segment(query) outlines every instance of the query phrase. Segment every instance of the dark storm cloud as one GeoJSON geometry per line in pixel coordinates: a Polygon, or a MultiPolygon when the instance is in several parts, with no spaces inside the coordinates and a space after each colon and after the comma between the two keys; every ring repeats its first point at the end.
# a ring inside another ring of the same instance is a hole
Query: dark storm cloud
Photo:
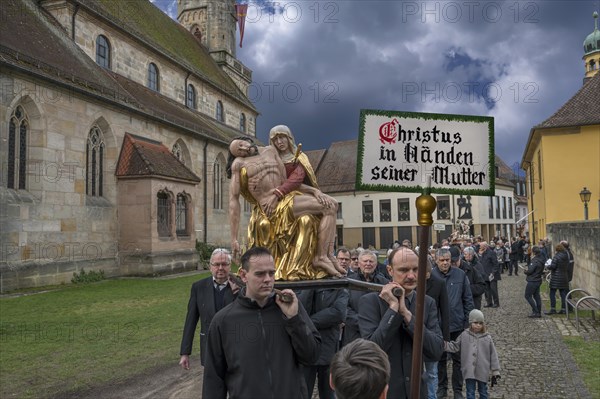
{"type": "Polygon", "coordinates": [[[249,94],[261,114],[257,120],[257,136],[266,141],[269,129],[276,124],[288,124],[306,149],[328,148],[331,142],[357,138],[359,109],[367,108],[446,113],[489,115],[495,117],[497,153],[510,165],[520,160],[530,128],[548,118],[581,87],[584,70],[582,60],[584,39],[594,29],[592,12],[600,9],[600,0],[588,1],[417,1],[302,1],[250,3],[243,48],[238,50],[237,57],[253,71],[253,84],[249,94]]]}

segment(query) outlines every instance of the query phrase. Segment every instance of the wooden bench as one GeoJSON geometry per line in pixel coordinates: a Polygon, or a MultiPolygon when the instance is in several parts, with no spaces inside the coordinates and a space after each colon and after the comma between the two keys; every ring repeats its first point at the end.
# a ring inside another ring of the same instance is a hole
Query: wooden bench
{"type": "Polygon", "coordinates": [[[580,324],[579,321],[579,310],[587,310],[592,312],[592,319],[595,320],[595,311],[600,310],[600,298],[592,296],[590,293],[582,289],[573,289],[567,293],[566,298],[567,304],[566,309],[566,313],[567,321],[569,318],[569,308],[571,307],[574,309],[576,320],[577,331],[579,331],[580,324]],[[575,292],[578,296],[574,296],[575,292]]]}

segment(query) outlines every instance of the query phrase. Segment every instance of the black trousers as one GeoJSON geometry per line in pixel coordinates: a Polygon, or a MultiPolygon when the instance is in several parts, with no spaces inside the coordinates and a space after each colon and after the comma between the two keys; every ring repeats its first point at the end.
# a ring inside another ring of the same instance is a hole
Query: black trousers
{"type": "Polygon", "coordinates": [[[334,399],[334,393],[329,384],[329,365],[320,365],[316,366],[303,366],[305,380],[307,385],[309,395],[307,399],[311,399],[314,389],[315,379],[318,379],[318,390],[320,399],[334,399]]]}
{"type": "Polygon", "coordinates": [[[491,281],[486,281],[486,286],[485,295],[486,303],[488,306],[495,305],[499,305],[498,290],[497,285],[498,283],[496,279],[495,279],[491,281]]]}
{"type": "Polygon", "coordinates": [[[509,274],[513,274],[513,268],[514,270],[514,274],[517,275],[519,270],[518,261],[517,259],[514,259],[510,261],[509,268],[509,274]]]}
{"type": "MultiPolygon", "coordinates": [[[[451,353],[452,365],[452,387],[454,392],[462,392],[463,379],[461,369],[461,356],[459,351],[455,353],[451,353]]],[[[442,357],[442,358],[438,363],[438,388],[448,389],[447,363],[447,353],[445,352],[442,357]]],[[[455,341],[462,332],[462,331],[450,332],[450,340],[455,341]]]]}

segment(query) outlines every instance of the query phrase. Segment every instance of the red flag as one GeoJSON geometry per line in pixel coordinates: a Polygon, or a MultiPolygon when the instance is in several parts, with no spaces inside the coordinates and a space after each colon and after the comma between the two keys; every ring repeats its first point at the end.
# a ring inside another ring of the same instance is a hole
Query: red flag
{"type": "Polygon", "coordinates": [[[249,4],[236,4],[235,7],[237,15],[239,28],[240,32],[240,41],[239,45],[241,49],[242,46],[242,42],[244,34],[245,21],[247,13],[248,5],[249,4]]]}

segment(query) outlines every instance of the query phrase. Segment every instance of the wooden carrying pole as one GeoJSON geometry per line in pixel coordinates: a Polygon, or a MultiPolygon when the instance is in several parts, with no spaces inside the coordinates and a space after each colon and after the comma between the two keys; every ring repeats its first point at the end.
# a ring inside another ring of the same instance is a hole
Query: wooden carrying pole
{"type": "Polygon", "coordinates": [[[428,182],[423,194],[416,199],[416,206],[418,214],[418,224],[422,227],[419,235],[418,286],[416,294],[416,314],[415,327],[413,339],[410,396],[411,399],[420,399],[420,394],[422,367],[423,362],[422,355],[424,328],[424,307],[426,280],[426,267],[428,260],[429,227],[433,224],[432,214],[436,207],[436,200],[430,195],[431,177],[428,175],[428,182]]]}

